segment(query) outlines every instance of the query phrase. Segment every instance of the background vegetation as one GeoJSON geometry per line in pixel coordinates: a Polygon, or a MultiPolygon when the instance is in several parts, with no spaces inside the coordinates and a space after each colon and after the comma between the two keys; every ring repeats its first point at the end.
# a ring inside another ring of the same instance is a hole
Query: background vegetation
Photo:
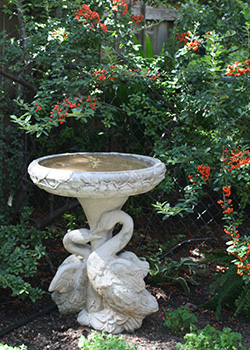
{"type": "MultiPolygon", "coordinates": [[[[250,239],[242,224],[249,202],[250,163],[249,136],[250,10],[245,1],[184,1],[176,7],[174,3],[167,4],[176,14],[175,25],[160,54],[155,55],[147,38],[144,52],[133,33],[148,25],[142,16],[136,17],[132,14],[131,4],[120,1],[91,0],[84,4],[79,1],[65,1],[61,0],[50,2],[13,0],[4,2],[3,13],[18,24],[14,31],[1,33],[0,45],[3,53],[0,60],[0,73],[2,80],[0,99],[1,146],[0,151],[1,172],[0,189],[1,241],[0,256],[6,256],[6,236],[13,235],[13,224],[25,227],[19,216],[29,202],[29,183],[26,169],[30,160],[41,155],[71,151],[119,151],[155,155],[164,161],[168,170],[166,178],[160,186],[163,200],[155,203],[155,207],[165,220],[172,216],[192,212],[201,194],[212,191],[222,210],[230,255],[236,267],[235,273],[242,277],[245,284],[249,283],[250,265],[250,239]],[[178,201],[168,200],[173,190],[178,192],[178,201]]],[[[36,297],[28,286],[17,290],[18,277],[25,276],[22,269],[12,276],[12,268],[1,262],[0,274],[5,286],[10,287],[15,295],[36,297]]],[[[8,239],[9,254],[22,250],[24,265],[28,260],[24,249],[28,249],[36,266],[38,257],[44,253],[38,242],[35,247],[27,248],[28,241],[35,233],[26,227],[29,238],[22,237],[23,242],[8,239]]],[[[7,262],[11,264],[16,260],[12,259],[7,262]]]]}

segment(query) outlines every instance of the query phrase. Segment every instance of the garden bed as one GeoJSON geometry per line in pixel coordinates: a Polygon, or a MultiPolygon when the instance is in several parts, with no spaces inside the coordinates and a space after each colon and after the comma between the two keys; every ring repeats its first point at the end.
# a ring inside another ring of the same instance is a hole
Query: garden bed
{"type": "MultiPolygon", "coordinates": [[[[166,312],[175,310],[182,305],[188,306],[191,312],[198,318],[197,327],[202,328],[209,324],[222,331],[223,327],[229,327],[234,331],[242,334],[242,344],[246,346],[250,345],[250,329],[249,324],[244,317],[233,318],[233,313],[226,309],[221,312],[220,320],[216,320],[215,314],[214,310],[200,309],[199,306],[209,299],[209,286],[213,279],[214,265],[209,265],[204,270],[204,265],[198,268],[195,278],[199,285],[190,287],[190,293],[185,293],[180,285],[166,285],[161,288],[154,286],[150,280],[146,281],[149,283],[147,287],[152,294],[157,298],[159,305],[159,311],[151,315],[145,319],[141,328],[132,334],[123,333],[125,341],[130,344],[135,343],[138,350],[149,350],[153,349],[164,350],[172,350],[176,349],[176,343],[180,342],[184,342],[183,338],[172,335],[169,331],[163,324],[166,312]]],[[[41,312],[53,304],[49,292],[45,294],[42,299],[33,304],[29,299],[24,301],[14,300],[6,292],[1,296],[0,323],[2,330],[6,330],[6,334],[1,337],[0,342],[13,346],[17,346],[23,344],[27,345],[28,349],[36,350],[43,349],[78,349],[78,342],[81,335],[87,336],[92,331],[90,328],[79,325],[76,320],[76,315],[60,315],[56,307],[48,312],[43,314],[41,312]],[[17,327],[20,320],[29,321],[21,326],[17,327]],[[7,329],[12,329],[12,325],[16,325],[16,328],[7,333],[7,329]]],[[[194,259],[200,259],[197,255],[197,241],[193,241],[182,245],[173,252],[172,259],[177,260],[181,257],[191,257],[194,259]]],[[[37,286],[41,286],[46,291],[53,275],[45,259],[40,266],[36,279],[37,286]]],[[[50,243],[53,247],[52,262],[56,267],[64,259],[65,253],[59,238],[58,240],[50,243]]],[[[222,244],[222,238],[218,230],[216,243],[222,244]]],[[[144,247],[142,243],[141,247],[143,252],[144,247]]],[[[132,240],[131,247],[135,244],[132,240]]]]}

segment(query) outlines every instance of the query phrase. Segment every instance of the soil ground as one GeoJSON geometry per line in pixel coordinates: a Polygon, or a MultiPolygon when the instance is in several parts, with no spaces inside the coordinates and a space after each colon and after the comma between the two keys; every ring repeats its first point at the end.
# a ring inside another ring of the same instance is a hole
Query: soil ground
{"type": "MultiPolygon", "coordinates": [[[[204,269],[204,265],[199,265],[193,278],[198,282],[198,286],[190,286],[190,293],[186,293],[181,286],[177,284],[157,286],[149,279],[146,281],[148,290],[157,298],[159,305],[159,311],[149,316],[145,319],[141,328],[132,334],[123,333],[124,340],[130,344],[136,344],[137,350],[175,350],[178,342],[184,342],[184,338],[173,336],[163,324],[166,312],[175,310],[182,305],[187,305],[198,319],[196,324],[198,328],[202,328],[209,324],[221,330],[225,327],[229,327],[234,331],[241,333],[243,345],[250,349],[250,323],[243,317],[233,318],[233,313],[227,309],[222,311],[220,319],[216,320],[214,310],[198,308],[201,304],[209,299],[209,287],[213,278],[211,273],[215,266],[211,264],[204,269]]],[[[94,330],[77,324],[76,315],[60,315],[56,307],[51,311],[41,314],[48,306],[53,305],[50,295],[47,291],[43,298],[34,303],[28,300],[21,301],[12,299],[6,290],[1,290],[0,303],[0,329],[7,332],[0,339],[0,343],[16,346],[23,344],[27,345],[28,350],[57,349],[71,350],[79,349],[78,342],[81,335],[86,336],[94,330]],[[26,323],[20,326],[18,322],[26,319],[26,323]]],[[[197,246],[197,242],[191,241],[184,244],[174,251],[170,258],[177,261],[181,257],[190,257],[194,260],[198,260],[202,257],[197,246]]],[[[53,276],[47,260],[45,259],[41,262],[36,279],[37,285],[46,291],[53,276]]],[[[54,248],[49,262],[57,267],[65,257],[65,252],[62,246],[61,239],[50,243],[54,248]]],[[[140,243],[140,253],[149,246],[147,241],[144,246],[140,243]]],[[[133,251],[133,246],[139,245],[136,236],[130,247],[133,251]]],[[[222,240],[221,233],[218,233],[216,243],[222,240]]]]}

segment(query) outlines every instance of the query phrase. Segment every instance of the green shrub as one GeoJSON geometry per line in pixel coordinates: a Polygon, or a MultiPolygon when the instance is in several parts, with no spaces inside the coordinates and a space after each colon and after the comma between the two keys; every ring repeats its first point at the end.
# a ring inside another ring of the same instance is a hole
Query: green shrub
{"type": "Polygon", "coordinates": [[[119,338],[111,334],[107,335],[106,336],[104,332],[100,333],[94,331],[86,338],[83,336],[80,338],[78,346],[79,346],[81,350],[131,350],[135,350],[137,349],[135,345],[130,346],[129,344],[125,343],[122,336],[120,337],[119,338]]]}
{"type": "Polygon", "coordinates": [[[153,283],[158,285],[163,286],[167,284],[179,284],[183,288],[185,292],[190,293],[189,284],[196,285],[198,284],[191,276],[193,272],[193,268],[197,265],[194,261],[188,258],[181,258],[180,261],[176,261],[169,258],[161,259],[162,250],[160,247],[159,250],[156,254],[151,253],[151,254],[146,256],[146,260],[148,261],[150,265],[149,276],[153,283]]]}
{"type": "Polygon", "coordinates": [[[221,331],[216,329],[208,324],[206,327],[202,329],[197,331],[196,329],[185,335],[184,338],[187,342],[184,344],[178,343],[177,348],[181,350],[240,350],[246,350],[246,346],[242,346],[241,339],[241,334],[237,332],[232,332],[230,328],[225,328],[221,331]]]}
{"type": "Polygon", "coordinates": [[[13,225],[0,225],[0,280],[1,288],[10,288],[12,292],[12,296],[17,296],[23,299],[28,296],[33,301],[39,298],[44,292],[39,288],[32,286],[28,279],[36,275],[39,260],[45,255],[45,248],[42,243],[41,239],[47,237],[49,233],[38,231],[28,220],[27,215],[31,214],[30,209],[26,209],[19,224],[13,225]]]}
{"type": "MultiPolygon", "coordinates": [[[[223,308],[227,308],[234,312],[235,317],[241,314],[245,316],[248,319],[250,319],[250,289],[248,284],[246,285],[241,277],[237,272],[236,266],[232,264],[228,264],[225,271],[220,273],[219,274],[211,285],[210,290],[211,295],[208,301],[201,306],[205,308],[209,308],[215,310],[215,315],[218,321],[220,317],[221,312],[223,308]]],[[[212,255],[216,257],[216,254],[212,255]]]]}
{"type": "Polygon", "coordinates": [[[197,320],[197,317],[193,314],[192,313],[187,306],[181,306],[181,307],[173,311],[167,312],[165,315],[166,318],[164,322],[164,326],[170,329],[171,334],[180,336],[185,334],[186,332],[190,330],[190,329],[197,320]]]}
{"type": "Polygon", "coordinates": [[[6,344],[4,344],[0,343],[0,350],[25,350],[28,348],[23,344],[19,347],[15,347],[9,346],[6,344]]]}
{"type": "Polygon", "coordinates": [[[24,147],[23,134],[19,129],[12,124],[7,126],[3,123],[7,124],[6,119],[8,119],[1,111],[1,99],[0,102],[0,176],[0,222],[10,222],[13,215],[14,210],[17,211],[22,210],[28,198],[25,183],[21,179],[24,170],[23,167],[23,158],[24,160],[23,151],[24,147]]]}

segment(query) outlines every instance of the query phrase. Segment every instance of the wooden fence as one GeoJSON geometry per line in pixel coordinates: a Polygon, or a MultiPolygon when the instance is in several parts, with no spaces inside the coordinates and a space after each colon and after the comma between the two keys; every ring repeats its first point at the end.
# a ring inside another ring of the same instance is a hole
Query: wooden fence
{"type": "MultiPolygon", "coordinates": [[[[143,14],[145,19],[142,25],[148,27],[137,32],[136,35],[139,41],[144,48],[145,44],[145,34],[147,33],[151,40],[153,47],[154,53],[158,54],[160,51],[164,42],[165,42],[169,36],[169,29],[173,27],[175,18],[175,13],[170,8],[160,7],[155,8],[147,5],[142,1],[137,1],[133,8],[133,12],[135,16],[143,14]]],[[[11,36],[16,36],[17,32],[15,27],[18,25],[18,21],[17,16],[13,16],[10,20],[8,15],[4,14],[3,9],[4,4],[4,0],[0,0],[0,33],[4,30],[11,36]]],[[[132,0],[125,1],[131,6],[132,0]]],[[[0,55],[4,54],[1,47],[0,49],[0,55]]]]}
{"type": "Polygon", "coordinates": [[[135,3],[133,11],[134,15],[137,16],[144,15],[144,22],[141,24],[146,28],[139,31],[136,34],[138,40],[141,44],[143,49],[145,50],[145,34],[149,35],[153,48],[154,54],[159,54],[164,42],[166,42],[169,36],[169,30],[174,27],[174,22],[176,15],[174,11],[169,8],[160,6],[155,8],[147,5],[142,1],[135,3]]]}

